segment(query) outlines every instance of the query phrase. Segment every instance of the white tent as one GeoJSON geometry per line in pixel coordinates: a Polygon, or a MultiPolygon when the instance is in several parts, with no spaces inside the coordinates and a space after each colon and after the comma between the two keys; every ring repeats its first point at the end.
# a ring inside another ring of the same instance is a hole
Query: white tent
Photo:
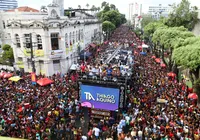
{"type": "Polygon", "coordinates": [[[77,70],[77,64],[72,64],[72,67],[71,65],[70,70],[77,70]]]}
{"type": "Polygon", "coordinates": [[[142,48],[149,48],[149,46],[145,44],[144,45],[143,43],[142,48]]]}

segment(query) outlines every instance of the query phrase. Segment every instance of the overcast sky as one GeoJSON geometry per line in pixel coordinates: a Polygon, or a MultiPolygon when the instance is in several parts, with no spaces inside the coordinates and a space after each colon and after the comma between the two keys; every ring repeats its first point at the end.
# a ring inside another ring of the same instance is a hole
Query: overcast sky
{"type": "MultiPolygon", "coordinates": [[[[116,5],[120,12],[126,14],[128,19],[128,13],[129,5],[130,3],[134,3],[136,2],[143,5],[142,11],[145,12],[149,11],[148,10],[148,6],[152,6],[160,4],[167,6],[169,4],[178,3],[182,0],[64,0],[65,2],[64,8],[69,8],[67,7],[77,8],[80,4],[82,8],[86,8],[86,6],[87,2],[90,6],[94,5],[98,7],[99,6],[101,6],[101,3],[104,1],[111,3],[116,5]]],[[[43,5],[47,5],[51,3],[53,1],[51,0],[18,0],[18,5],[21,6],[28,6],[33,8],[40,9],[40,6],[43,5]]],[[[194,4],[200,8],[200,0],[189,0],[193,6],[194,4]]]]}

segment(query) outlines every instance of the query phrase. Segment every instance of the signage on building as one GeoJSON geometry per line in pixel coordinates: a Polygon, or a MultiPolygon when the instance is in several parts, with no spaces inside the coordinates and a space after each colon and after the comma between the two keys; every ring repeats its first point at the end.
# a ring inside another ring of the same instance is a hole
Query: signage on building
{"type": "Polygon", "coordinates": [[[51,51],[50,52],[50,58],[61,58],[63,53],[63,51],[61,50],[53,50],[51,51]]]}

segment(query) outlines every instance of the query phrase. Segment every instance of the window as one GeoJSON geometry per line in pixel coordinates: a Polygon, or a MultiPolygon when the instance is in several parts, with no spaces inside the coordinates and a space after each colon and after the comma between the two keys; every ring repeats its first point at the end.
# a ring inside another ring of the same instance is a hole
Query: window
{"type": "Polygon", "coordinates": [[[76,31],[76,42],[78,42],[78,31],[76,31]]]}
{"type": "Polygon", "coordinates": [[[83,28],[81,31],[81,40],[83,40],[83,28]]]}
{"type": "Polygon", "coordinates": [[[79,29],[78,38],[79,42],[81,40],[80,35],[81,35],[81,31],[79,29]]]}
{"type": "Polygon", "coordinates": [[[72,35],[71,31],[69,35],[70,45],[72,44],[72,35]]]}
{"type": "Polygon", "coordinates": [[[58,39],[59,33],[52,33],[51,36],[51,40],[52,50],[59,50],[59,39],[58,41],[59,37],[58,39]]]}
{"type": "Polygon", "coordinates": [[[3,21],[3,28],[5,29],[6,28],[5,21],[3,21]]]}
{"type": "Polygon", "coordinates": [[[21,47],[19,35],[17,34],[15,34],[16,44],[16,46],[20,48],[21,47]]]}
{"type": "Polygon", "coordinates": [[[42,44],[42,39],[40,35],[37,35],[37,41],[38,49],[43,49],[42,44]]]}
{"type": "Polygon", "coordinates": [[[73,45],[75,42],[75,32],[73,32],[73,45]]]}
{"type": "Polygon", "coordinates": [[[53,60],[54,73],[56,74],[61,72],[61,67],[60,60],[53,60]]]}
{"type": "Polygon", "coordinates": [[[24,34],[25,41],[26,47],[26,48],[30,48],[30,34],[24,34]]]}
{"type": "Polygon", "coordinates": [[[68,48],[69,47],[68,42],[68,34],[66,32],[65,37],[65,47],[68,48]]]}
{"type": "Polygon", "coordinates": [[[18,57],[18,61],[23,62],[23,58],[22,57],[18,57]]]}

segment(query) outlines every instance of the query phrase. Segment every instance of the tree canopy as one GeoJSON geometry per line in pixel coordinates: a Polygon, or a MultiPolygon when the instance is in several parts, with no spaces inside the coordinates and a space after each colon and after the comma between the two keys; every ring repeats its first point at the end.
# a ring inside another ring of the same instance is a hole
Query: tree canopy
{"type": "Polygon", "coordinates": [[[3,52],[2,55],[1,60],[0,60],[2,64],[5,64],[12,65],[14,61],[14,57],[13,50],[11,46],[7,44],[5,44],[2,48],[3,52]]]}
{"type": "Polygon", "coordinates": [[[188,29],[191,30],[193,29],[195,25],[198,21],[198,14],[197,10],[198,8],[196,6],[192,7],[191,6],[189,1],[187,0],[183,0],[177,5],[173,4],[175,5],[172,6],[173,8],[172,12],[169,15],[167,19],[165,24],[168,26],[173,27],[183,26],[188,29]]]}
{"type": "Polygon", "coordinates": [[[152,37],[154,33],[158,28],[163,27],[168,27],[161,22],[157,21],[158,22],[151,22],[147,25],[145,26],[144,31],[144,35],[148,37],[150,37],[148,36],[152,37]]]}
{"type": "Polygon", "coordinates": [[[148,24],[155,21],[154,17],[153,19],[151,15],[147,14],[143,15],[142,18],[141,25],[143,29],[147,24],[148,24]]]}
{"type": "Polygon", "coordinates": [[[196,70],[200,65],[200,56],[199,58],[200,54],[200,44],[199,42],[195,42],[197,43],[187,45],[183,47],[178,48],[173,51],[173,56],[172,56],[175,61],[178,65],[184,66],[185,68],[189,68],[191,70],[196,70]]]}
{"type": "Polygon", "coordinates": [[[194,34],[188,31],[187,30],[187,29],[182,26],[180,27],[172,27],[166,28],[168,27],[163,27],[158,29],[154,32],[153,37],[152,39],[154,43],[158,43],[159,42],[162,46],[163,44],[164,48],[172,48],[172,49],[176,46],[174,46],[177,41],[177,40],[182,39],[184,40],[185,39],[189,37],[194,37],[194,34]]]}

